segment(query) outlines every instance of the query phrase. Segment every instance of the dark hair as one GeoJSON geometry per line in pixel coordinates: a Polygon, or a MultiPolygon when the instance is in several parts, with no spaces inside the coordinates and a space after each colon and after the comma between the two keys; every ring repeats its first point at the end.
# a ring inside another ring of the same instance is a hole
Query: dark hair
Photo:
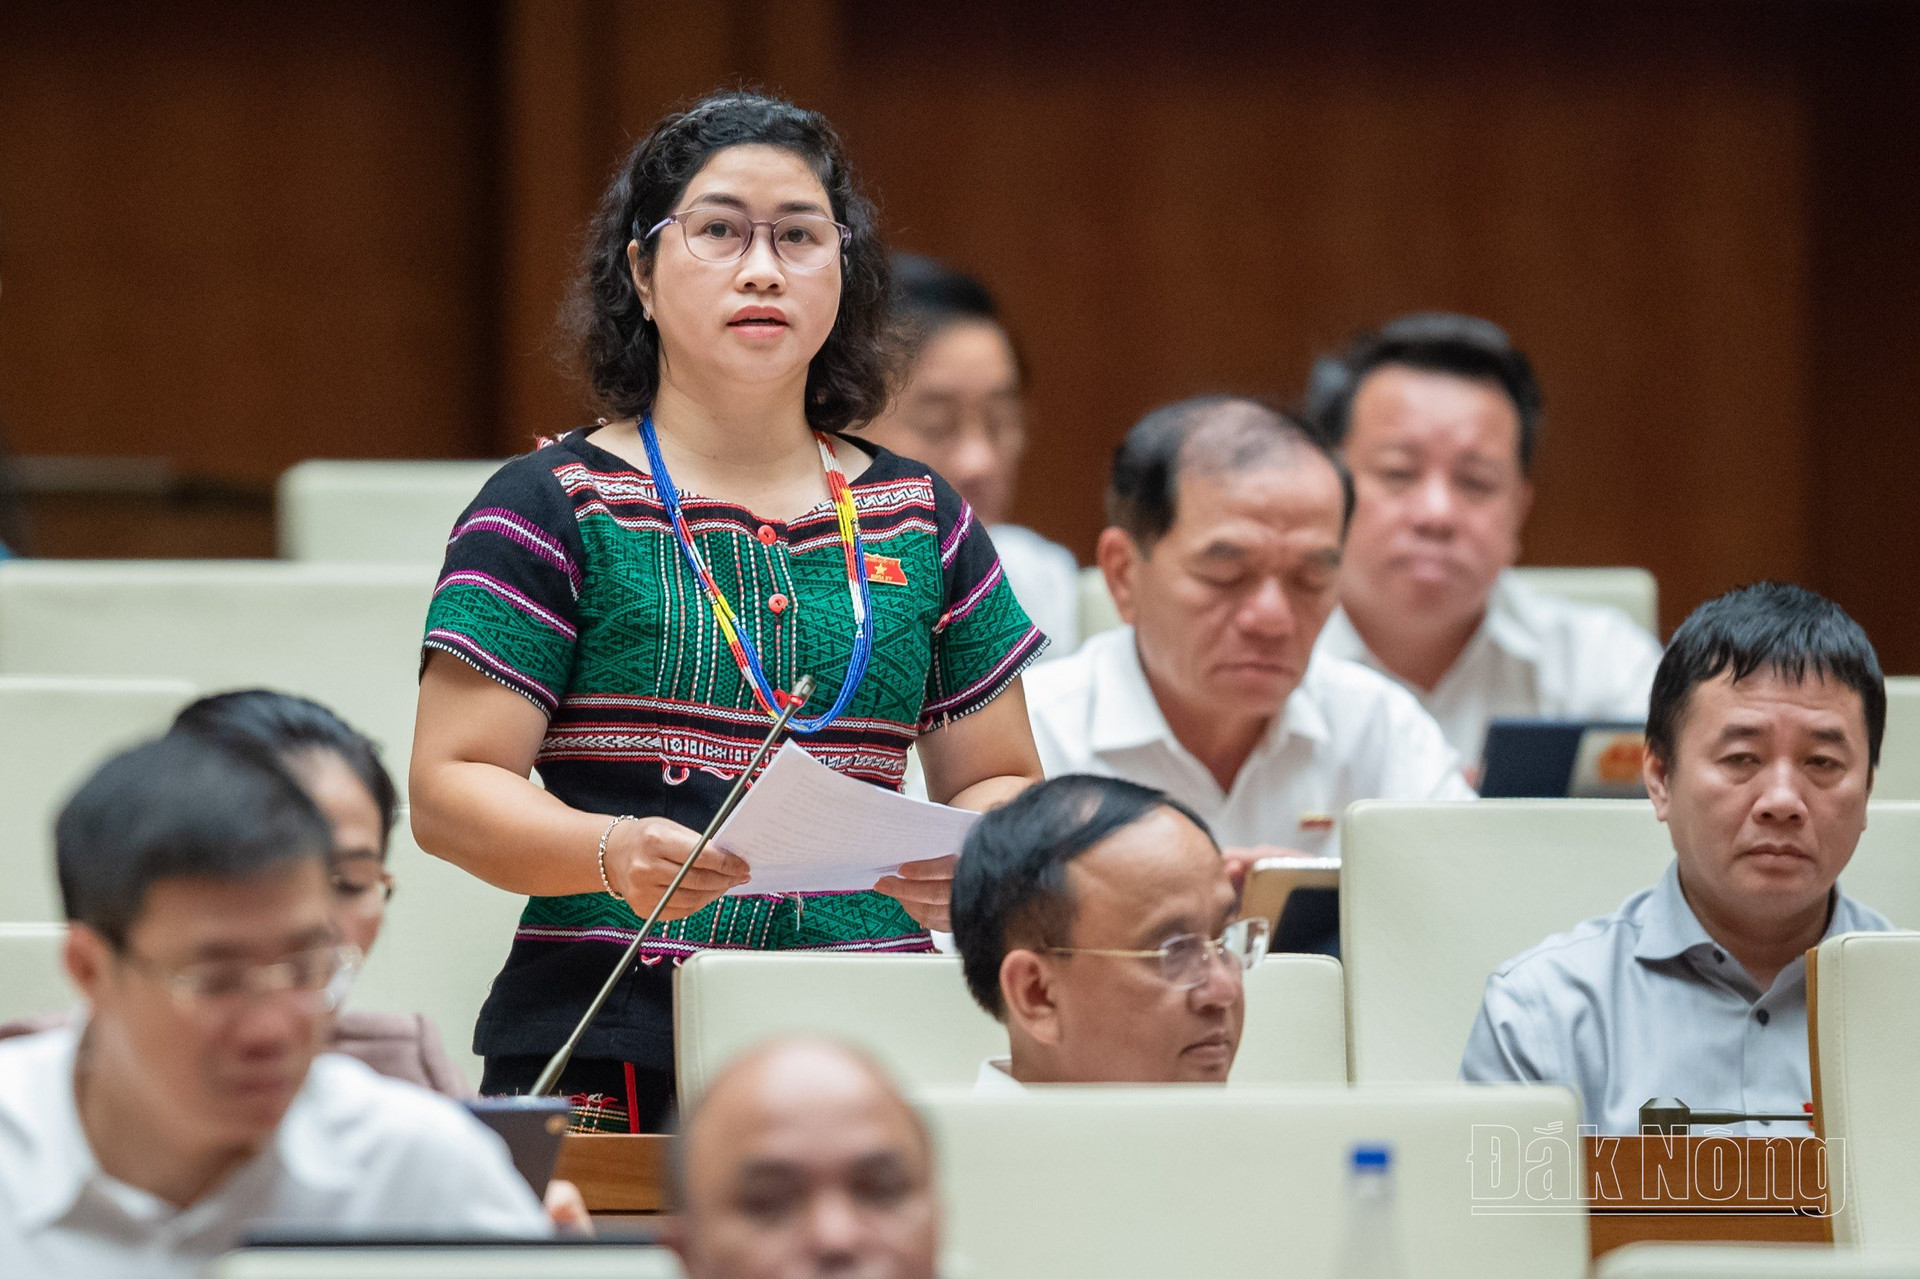
{"type": "Polygon", "coordinates": [[[1530,474],[1541,427],[1542,396],[1529,359],[1513,346],[1506,332],[1488,320],[1462,314],[1429,312],[1404,315],[1355,340],[1342,357],[1322,357],[1312,368],[1306,398],[1306,415],[1317,431],[1334,447],[1343,445],[1349,432],[1351,404],[1366,376],[1382,366],[1395,365],[1497,383],[1512,403],[1519,417],[1518,457],[1522,474],[1530,474]]]}
{"type": "Polygon", "coordinates": [[[380,813],[383,843],[391,834],[397,810],[396,789],[374,743],[324,705],[303,697],[266,689],[251,689],[220,693],[198,699],[179,711],[171,729],[216,741],[245,755],[264,753],[280,760],[309,750],[324,750],[338,755],[369,791],[380,813]]]}
{"type": "Polygon", "coordinates": [[[1179,478],[1186,467],[1197,466],[1211,473],[1238,470],[1291,447],[1303,447],[1324,459],[1337,474],[1342,492],[1342,536],[1354,509],[1354,484],[1345,463],[1313,432],[1286,412],[1253,399],[1226,395],[1209,395],[1181,401],[1151,411],[1131,428],[1115,452],[1107,498],[1108,522],[1125,530],[1144,549],[1149,549],[1175,524],[1179,478]]]}
{"type": "Polygon", "coordinates": [[[1870,768],[1877,768],[1885,727],[1887,701],[1883,673],[1873,648],[1863,629],[1837,604],[1799,586],[1768,581],[1731,591],[1700,606],[1681,624],[1666,647],[1653,682],[1646,731],[1647,749],[1671,765],[1678,731],[1693,689],[1727,671],[1735,683],[1762,669],[1792,683],[1820,677],[1851,687],[1860,697],[1867,730],[1870,768]]]}
{"type": "Polygon", "coordinates": [[[910,364],[933,338],[952,325],[968,322],[992,324],[1002,335],[1012,352],[1016,373],[1023,383],[1026,379],[1026,362],[1019,344],[1005,324],[993,295],[981,281],[924,255],[900,252],[892,256],[892,303],[904,361],[910,364]]]}
{"type": "Polygon", "coordinates": [[[79,789],[59,814],[55,828],[57,872],[67,919],[96,930],[116,948],[123,947],[154,883],[186,877],[229,881],[247,878],[288,860],[323,859],[332,847],[331,828],[307,794],[271,760],[246,757],[213,741],[186,734],[172,734],[111,757],[79,789]]]}
{"type": "Polygon", "coordinates": [[[1050,779],[982,817],[967,834],[956,870],[951,895],[951,922],[969,990],[982,1007],[997,1018],[1005,1018],[998,974],[1007,952],[1018,945],[1046,946],[1067,943],[1075,912],[1066,877],[1069,862],[1115,833],[1161,809],[1169,809],[1185,817],[1213,840],[1205,821],[1188,806],[1159,791],[1116,778],[1077,774],[1050,779]]]}
{"type": "MultiPolygon", "coordinates": [[[[809,367],[804,412],[816,430],[842,431],[872,419],[886,406],[894,357],[889,312],[889,268],[872,204],[859,192],[838,136],[825,117],[780,99],[743,91],[715,93],[663,119],[629,152],[591,220],[582,267],[567,304],[564,324],[576,338],[594,395],[612,412],[636,416],[650,411],[658,388],[661,347],[657,327],[645,318],[629,269],[626,246],[665,217],[708,161],[719,151],[738,145],[760,144],[781,148],[805,160],[825,189],[834,218],[851,229],[842,254],[842,290],[836,323],[809,367]]],[[[658,236],[640,242],[641,258],[650,262],[659,244],[658,236]]]]}

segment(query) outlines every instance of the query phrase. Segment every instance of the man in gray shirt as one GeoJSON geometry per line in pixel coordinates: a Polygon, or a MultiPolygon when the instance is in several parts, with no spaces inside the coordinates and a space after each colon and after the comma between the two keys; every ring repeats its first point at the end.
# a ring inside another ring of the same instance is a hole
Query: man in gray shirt
{"type": "MultiPolygon", "coordinates": [[[[1677,1097],[1695,1108],[1782,1114],[1802,1113],[1810,1098],[1804,951],[1841,932],[1889,930],[1892,924],[1835,887],[1863,831],[1887,713],[1884,680],[1867,635],[1836,604],[1798,587],[1763,582],[1703,604],[1675,633],[1655,676],[1648,721],[1645,779],[1658,816],[1669,828],[1677,858],[1656,886],[1630,897],[1615,914],[1582,923],[1501,966],[1491,976],[1460,1070],[1464,1080],[1565,1082],[1581,1093],[1584,1121],[1607,1133],[1637,1133],[1639,1106],[1653,1097],[1677,1097]]],[[[1796,1123],[1742,1124],[1750,1135],[1801,1135],[1796,1123]]]]}

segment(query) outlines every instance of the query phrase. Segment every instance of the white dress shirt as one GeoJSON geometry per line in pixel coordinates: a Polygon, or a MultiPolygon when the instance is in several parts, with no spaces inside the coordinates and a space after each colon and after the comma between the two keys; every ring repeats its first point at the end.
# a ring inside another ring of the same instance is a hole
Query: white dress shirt
{"type": "Polygon", "coordinates": [[[1001,523],[988,529],[1006,578],[1024,612],[1052,642],[1035,662],[1045,662],[1071,653],[1079,644],[1079,564],[1071,551],[1022,526],[1001,523]]]}
{"type": "MultiPolygon", "coordinates": [[[[1735,957],[1716,944],[1698,921],[1681,891],[1677,860],[1654,887],[1633,895],[1612,915],[1587,921],[1504,964],[1492,974],[1461,1065],[1461,1079],[1471,1082],[1547,1082],[1571,1085],[1582,1097],[1583,1120],[1606,1134],[1637,1134],[1639,1106],[1652,1098],[1676,1098],[1694,1109],[1799,1115],[1811,1098],[1804,958],[1795,958],[1763,992],[1735,957]]],[[[1889,920],[1836,890],[1826,935],[1893,929],[1889,920]]],[[[1808,1136],[1801,1123],[1751,1123],[1729,1126],[1744,1135],[1808,1136]]]]}
{"type": "Polygon", "coordinates": [[[72,1026],[0,1043],[0,1274],[10,1279],[67,1279],[78,1276],[186,1279],[236,1244],[251,1223],[527,1236],[551,1234],[544,1211],[511,1163],[503,1142],[446,1097],[378,1075],[356,1059],[322,1054],[267,1147],[210,1193],[185,1210],[107,1175],[98,1165],[79,1119],[72,1078],[81,1027],[72,1026]]]}
{"type": "Polygon", "coordinates": [[[1651,683],[1663,651],[1657,641],[1623,612],[1610,607],[1572,602],[1537,590],[1505,572],[1496,581],[1480,628],[1430,693],[1394,678],[1367,646],[1342,610],[1336,609],[1317,640],[1316,653],[1358,662],[1389,676],[1413,693],[1439,724],[1450,743],[1470,765],[1479,765],[1488,721],[1495,717],[1535,717],[1583,720],[1645,720],[1651,683]]]}
{"type": "Polygon", "coordinates": [[[1010,1057],[985,1059],[981,1064],[973,1091],[977,1095],[1006,1095],[1022,1093],[1027,1087],[1012,1076],[1010,1070],[1010,1057]]]}
{"type": "Polygon", "coordinates": [[[1160,789],[1187,804],[1206,819],[1221,846],[1275,845],[1318,855],[1338,855],[1337,823],[1350,803],[1364,798],[1472,800],[1456,754],[1412,696],[1389,680],[1355,664],[1315,655],[1298,687],[1224,793],[1208,769],[1173,736],[1140,665],[1131,627],[1092,635],[1074,655],[1026,674],[1029,715],[1046,776],[1089,773],[1119,777],[1160,789]]]}

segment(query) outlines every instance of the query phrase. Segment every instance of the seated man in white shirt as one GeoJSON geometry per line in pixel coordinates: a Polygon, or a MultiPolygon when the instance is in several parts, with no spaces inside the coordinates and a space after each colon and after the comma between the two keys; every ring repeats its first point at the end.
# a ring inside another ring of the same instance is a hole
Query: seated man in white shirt
{"type": "MultiPolygon", "coordinates": [[[[1504,964],[1490,978],[1460,1071],[1468,1081],[1544,1081],[1571,1085],[1582,1095],[1584,1120],[1610,1134],[1637,1133],[1639,1106],[1653,1098],[1677,1098],[1695,1109],[1798,1116],[1811,1098],[1804,953],[1830,935],[1890,929],[1887,919],[1842,894],[1836,885],[1863,831],[1886,718],[1886,694],[1877,658],[1863,630],[1835,604],[1797,587],[1763,582],[1703,604],[1673,635],[1652,690],[1644,773],[1656,813],[1669,829],[1677,858],[1657,885],[1630,898],[1611,916],[1587,921],[1504,964]]],[[[1805,1135],[1795,1123],[1742,1124],[1749,1135],[1805,1135]]]]}
{"type": "Polygon", "coordinates": [[[1027,434],[1023,364],[991,294],[982,283],[919,254],[897,253],[892,258],[894,311],[908,345],[906,375],[889,409],[860,433],[862,438],[929,465],[955,488],[989,530],[1008,581],[1022,607],[1051,641],[1040,662],[1072,652],[1079,642],[1079,566],[1072,552],[1024,526],[1008,523],[1027,434]]]}
{"type": "Polygon", "coordinates": [[[266,758],[250,759],[189,735],[175,735],[126,752],[105,764],[69,801],[55,828],[59,881],[70,924],[63,961],[89,1010],[80,1024],[0,1043],[0,1272],[11,1279],[87,1275],[189,1276],[238,1243],[251,1224],[538,1236],[550,1232],[542,1208],[514,1170],[502,1142],[445,1097],[377,1075],[356,1059],[317,1054],[353,971],[355,955],[339,944],[328,879],[329,825],[301,788],[266,758]]]}
{"type": "Polygon", "coordinates": [[[1477,778],[1487,724],[1495,716],[1640,720],[1661,649],[1655,639],[1618,609],[1567,601],[1530,588],[1508,572],[1519,556],[1521,531],[1533,500],[1529,478],[1540,434],[1541,394],[1528,360],[1496,325],[1467,315],[1417,314],[1402,317],[1357,341],[1344,358],[1317,364],[1307,410],[1324,437],[1339,447],[1353,474],[1357,501],[1340,584],[1340,606],[1318,641],[1321,653],[1357,661],[1392,677],[1418,696],[1477,778]]]}
{"type": "Polygon", "coordinates": [[[688,1279],[802,1279],[857,1275],[865,1279],[935,1279],[941,1218],[934,1185],[932,1141],[921,1118],[871,1059],[837,1043],[794,1037],[763,1045],[726,1066],[709,1087],[683,1127],[674,1154],[669,1188],[676,1214],[669,1220],[665,1239],[679,1254],[688,1279]]]}
{"type": "MultiPolygon", "coordinates": [[[[1359,798],[1470,799],[1457,756],[1411,694],[1374,670],[1312,653],[1333,604],[1353,490],[1339,461],[1298,423],[1257,401],[1221,396],[1186,401],[1153,411],[1132,428],[1117,451],[1108,493],[1109,524],[1098,540],[1099,563],[1125,627],[1090,637],[1075,655],[1028,673],[1026,691],[1034,735],[1047,776],[1084,772],[1118,776],[1165,791],[1205,818],[1223,846],[1236,879],[1257,856],[1273,853],[1337,854],[1339,816],[1359,798]]],[[[1338,924],[1330,891],[1295,892],[1278,938],[1285,949],[1332,949],[1338,924]]]]}
{"type": "Polygon", "coordinates": [[[1011,1056],[982,1064],[978,1089],[996,1092],[1041,1083],[1225,1082],[1237,1051],[1244,1015],[1242,973],[1266,953],[1267,920],[1237,920],[1237,895],[1206,824],[1186,806],[1155,790],[1110,777],[1071,775],[1048,780],[981,818],[969,833],[955,873],[951,916],[968,986],[978,1003],[1007,1027],[1011,1056]]]}

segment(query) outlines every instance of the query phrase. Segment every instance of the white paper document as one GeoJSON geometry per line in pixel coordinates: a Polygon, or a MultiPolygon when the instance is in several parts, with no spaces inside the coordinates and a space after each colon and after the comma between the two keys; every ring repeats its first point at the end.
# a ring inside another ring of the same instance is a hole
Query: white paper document
{"type": "Polygon", "coordinates": [[[789,740],[780,749],[715,837],[714,844],[746,860],[752,872],[749,882],[731,891],[733,895],[867,890],[903,863],[956,854],[978,814],[908,797],[838,774],[789,740]]]}

